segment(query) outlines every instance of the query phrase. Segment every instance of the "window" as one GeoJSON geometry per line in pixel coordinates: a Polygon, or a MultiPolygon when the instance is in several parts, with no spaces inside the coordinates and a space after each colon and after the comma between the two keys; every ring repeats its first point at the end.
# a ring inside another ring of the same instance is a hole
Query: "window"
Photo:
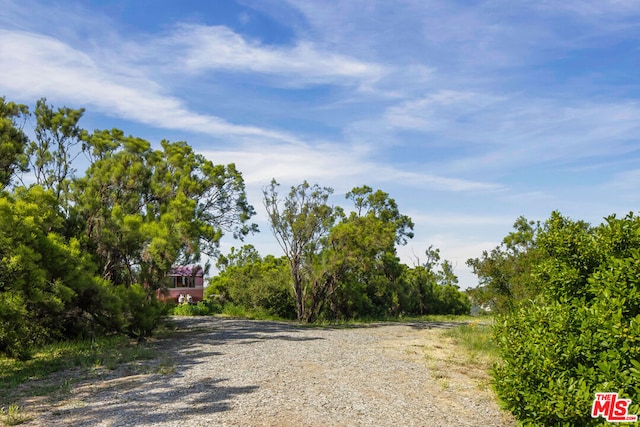
{"type": "Polygon", "coordinates": [[[195,288],[195,277],[191,276],[167,276],[167,288],[195,288]]]}

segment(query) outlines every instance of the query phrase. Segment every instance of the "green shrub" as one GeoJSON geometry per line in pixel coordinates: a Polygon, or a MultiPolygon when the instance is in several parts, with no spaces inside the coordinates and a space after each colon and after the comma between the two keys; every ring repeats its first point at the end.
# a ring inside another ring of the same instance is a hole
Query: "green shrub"
{"type": "Polygon", "coordinates": [[[290,282],[290,270],[285,257],[276,258],[271,255],[262,258],[251,245],[247,245],[236,251],[233,247],[228,257],[223,257],[218,266],[221,270],[218,276],[212,278],[209,285],[205,290],[205,298],[217,298],[225,303],[225,310],[238,310],[243,306],[245,312],[263,312],[266,316],[292,319],[296,317],[295,301],[293,297],[290,282]]]}
{"type": "Polygon", "coordinates": [[[181,316],[204,316],[216,314],[222,312],[221,306],[212,302],[205,301],[201,301],[196,304],[182,304],[174,306],[172,311],[174,315],[181,316]]]}
{"type": "Polygon", "coordinates": [[[640,220],[630,215],[623,219],[608,218],[607,223],[597,228],[577,227],[575,223],[554,213],[540,237],[540,244],[547,255],[537,268],[537,277],[548,283],[542,296],[497,319],[494,331],[502,362],[494,368],[495,389],[508,409],[524,424],[549,426],[553,425],[580,426],[602,425],[603,419],[591,419],[591,408],[596,392],[616,392],[623,398],[633,400],[628,414],[640,414],[640,266],[640,220]]]}
{"type": "Polygon", "coordinates": [[[238,305],[231,303],[226,303],[222,308],[222,314],[226,316],[247,319],[274,320],[282,320],[284,319],[276,315],[268,309],[261,307],[252,308],[248,308],[242,305],[238,305]]]}

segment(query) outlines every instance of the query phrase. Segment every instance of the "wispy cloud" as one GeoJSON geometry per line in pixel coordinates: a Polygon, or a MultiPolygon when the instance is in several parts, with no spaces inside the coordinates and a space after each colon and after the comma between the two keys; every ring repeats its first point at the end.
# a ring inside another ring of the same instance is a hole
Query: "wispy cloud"
{"type": "Polygon", "coordinates": [[[183,53],[178,55],[178,62],[190,72],[202,73],[211,70],[225,70],[248,73],[261,73],[276,76],[280,85],[303,85],[323,83],[329,83],[341,85],[349,83],[361,83],[374,81],[385,75],[384,67],[374,63],[369,63],[347,56],[320,49],[310,42],[300,41],[292,46],[270,46],[262,44],[258,41],[250,41],[226,27],[181,24],[164,38],[158,41],[159,46],[183,53]]]}
{"type": "Polygon", "coordinates": [[[483,155],[456,159],[451,165],[452,169],[505,168],[513,170],[525,165],[546,164],[563,164],[568,166],[582,162],[587,159],[595,163],[608,162],[609,157],[637,152],[636,136],[640,130],[640,106],[631,101],[615,102],[598,102],[587,100],[569,102],[550,99],[524,99],[517,97],[501,105],[499,109],[484,112],[482,116],[491,126],[484,125],[474,126],[470,130],[476,132],[476,138],[495,144],[495,148],[488,147],[483,155]]]}
{"type": "Polygon", "coordinates": [[[29,98],[33,99],[44,96],[94,108],[106,114],[136,121],[161,128],[200,132],[216,136],[260,137],[296,143],[296,138],[284,132],[252,126],[231,124],[222,118],[191,112],[180,99],[165,93],[160,85],[136,69],[129,69],[124,63],[117,72],[106,70],[95,58],[51,37],[25,32],[0,30],[0,68],[4,70],[1,88],[8,97],[29,98]]]}
{"type": "Polygon", "coordinates": [[[305,179],[333,187],[338,192],[345,192],[356,186],[366,182],[372,185],[396,185],[400,182],[407,186],[424,190],[448,192],[490,192],[506,190],[503,185],[489,182],[475,181],[426,173],[406,171],[393,166],[376,163],[367,158],[367,154],[356,147],[342,144],[308,145],[262,144],[258,146],[243,146],[237,151],[226,151],[204,152],[208,157],[217,162],[226,163],[234,162],[244,173],[245,181],[251,185],[266,185],[272,178],[293,185],[305,179]]]}
{"type": "Polygon", "coordinates": [[[531,97],[516,93],[499,93],[471,91],[439,90],[421,97],[399,102],[387,108],[378,120],[368,120],[351,124],[349,134],[352,139],[376,139],[387,142],[402,140],[405,130],[425,136],[421,139],[413,137],[414,142],[405,142],[410,149],[420,146],[447,147],[458,152],[445,161],[441,160],[437,170],[447,170],[454,173],[492,171],[501,174],[531,165],[563,165],[568,168],[590,159],[591,165],[608,164],[613,156],[621,162],[620,154],[639,153],[635,138],[640,131],[640,105],[632,100],[615,101],[584,99],[562,99],[531,97]]]}
{"type": "Polygon", "coordinates": [[[427,132],[456,130],[451,128],[452,123],[458,121],[463,117],[467,118],[481,115],[494,104],[506,98],[500,96],[453,90],[439,90],[424,97],[403,102],[387,109],[382,120],[389,126],[396,129],[409,129],[427,132]]]}
{"type": "MultiPolygon", "coordinates": [[[[619,172],[612,176],[611,179],[596,188],[595,190],[604,194],[608,194],[613,193],[617,195],[619,199],[633,206],[636,213],[640,213],[637,208],[637,207],[640,202],[640,196],[638,189],[640,182],[640,169],[631,169],[629,170],[619,172]]],[[[627,213],[618,206],[611,206],[612,209],[621,214],[627,213]]]]}
{"type": "Polygon", "coordinates": [[[468,227],[489,226],[501,226],[505,224],[509,224],[514,222],[516,218],[512,216],[504,215],[488,215],[479,213],[477,214],[469,214],[457,212],[437,213],[427,213],[420,211],[411,211],[407,213],[415,223],[428,224],[447,227],[455,226],[456,227],[468,227]]]}
{"type": "Polygon", "coordinates": [[[420,172],[410,172],[401,170],[397,168],[378,167],[378,180],[393,182],[401,182],[406,186],[432,190],[456,192],[496,192],[505,190],[509,187],[501,184],[484,181],[475,181],[467,179],[456,178],[426,173],[420,172]]]}

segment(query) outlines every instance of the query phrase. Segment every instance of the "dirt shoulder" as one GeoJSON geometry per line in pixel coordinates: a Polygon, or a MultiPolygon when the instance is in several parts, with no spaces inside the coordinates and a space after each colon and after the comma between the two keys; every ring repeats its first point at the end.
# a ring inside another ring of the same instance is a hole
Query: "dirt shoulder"
{"type": "Polygon", "coordinates": [[[98,376],[74,380],[62,396],[24,402],[25,411],[34,417],[29,426],[145,426],[328,426],[390,425],[415,426],[515,426],[513,419],[500,411],[490,390],[488,375],[442,334],[445,323],[384,323],[349,328],[308,328],[286,323],[212,318],[176,318],[177,329],[173,336],[156,342],[159,358],[134,366],[125,366],[98,376]]]}

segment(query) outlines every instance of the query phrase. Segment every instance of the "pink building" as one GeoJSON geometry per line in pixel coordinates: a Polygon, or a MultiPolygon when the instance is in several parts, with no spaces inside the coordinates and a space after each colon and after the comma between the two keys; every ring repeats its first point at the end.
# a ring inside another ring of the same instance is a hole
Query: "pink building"
{"type": "Polygon", "coordinates": [[[179,296],[184,295],[186,302],[189,294],[193,302],[201,301],[203,299],[204,285],[204,272],[201,266],[196,265],[192,266],[174,266],[167,275],[166,280],[166,292],[159,291],[158,298],[168,299],[172,299],[178,302],[179,296]]]}

